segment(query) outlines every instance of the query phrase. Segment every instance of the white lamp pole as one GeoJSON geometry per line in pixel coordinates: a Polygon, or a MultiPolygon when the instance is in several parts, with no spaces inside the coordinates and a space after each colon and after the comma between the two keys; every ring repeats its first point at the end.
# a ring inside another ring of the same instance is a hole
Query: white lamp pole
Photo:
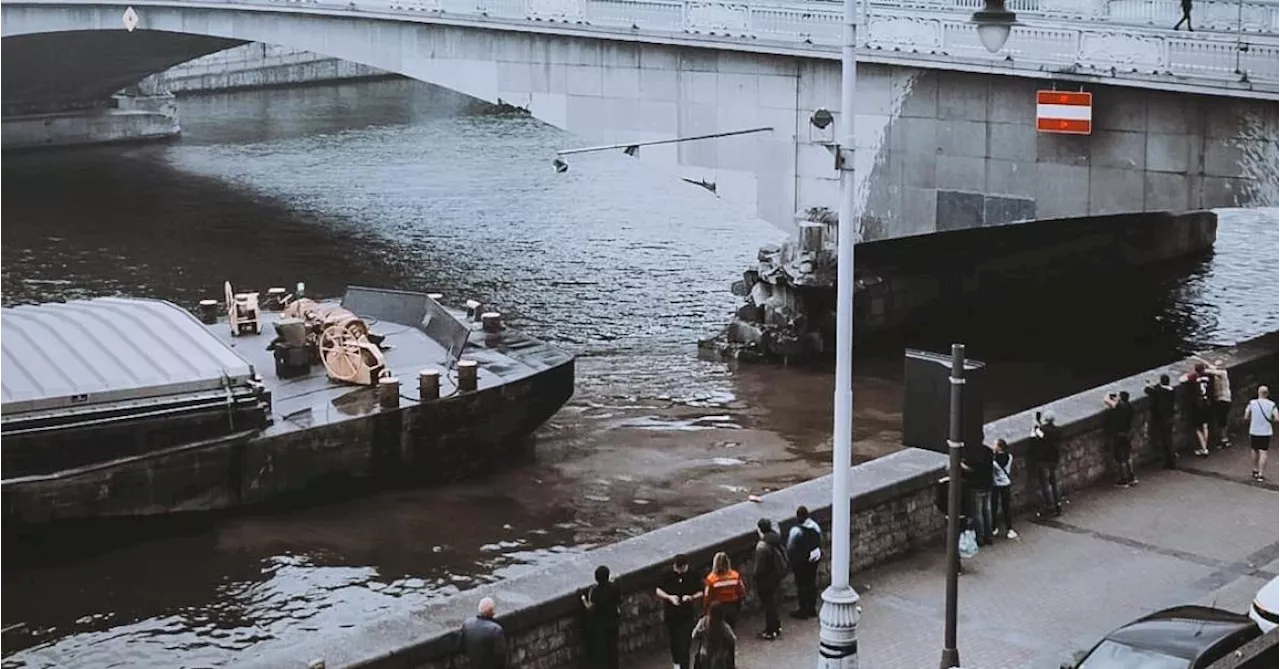
{"type": "Polygon", "coordinates": [[[856,206],[856,186],[854,182],[857,0],[843,0],[842,80],[839,143],[836,149],[836,165],[840,172],[840,193],[837,234],[837,288],[836,379],[834,395],[831,582],[822,595],[823,604],[820,613],[819,669],[857,669],[858,593],[850,586],[851,544],[850,477],[853,422],[854,247],[859,236],[856,206]]]}
{"type": "MultiPolygon", "coordinates": [[[[856,208],[855,161],[855,98],[857,71],[856,47],[858,0],[843,0],[843,21],[840,138],[835,150],[837,167],[840,171],[840,195],[837,232],[836,384],[834,393],[831,583],[822,594],[823,604],[820,613],[819,669],[857,669],[857,627],[859,619],[859,596],[850,584],[851,546],[850,474],[853,421],[854,249],[860,235],[856,208]]],[[[994,54],[1002,48],[1016,19],[1014,14],[1006,10],[1004,0],[986,0],[984,8],[973,15],[982,45],[994,54]]]]}

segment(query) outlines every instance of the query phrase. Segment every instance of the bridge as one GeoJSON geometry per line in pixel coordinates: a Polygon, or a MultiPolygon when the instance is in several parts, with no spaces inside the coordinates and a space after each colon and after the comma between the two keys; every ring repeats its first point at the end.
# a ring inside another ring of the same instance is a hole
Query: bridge
{"type": "MultiPolygon", "coordinates": [[[[486,101],[514,105],[591,143],[636,142],[769,127],[768,133],[642,149],[641,159],[675,167],[688,179],[714,184],[721,195],[753,207],[760,217],[789,229],[800,209],[835,206],[839,175],[825,145],[833,138],[809,122],[812,111],[822,106],[839,115],[838,3],[708,0],[18,0],[1,5],[3,70],[0,88],[6,109],[97,100],[173,65],[249,42],[275,44],[348,60],[442,86],[486,101]]],[[[1181,14],[1176,0],[1010,0],[1020,19],[1003,51],[988,55],[968,18],[978,0],[865,0],[860,38],[858,169],[864,238],[873,239],[1044,218],[1277,203],[1278,3],[1255,0],[1196,0],[1194,33],[1170,30],[1181,14]],[[1035,91],[1045,89],[1093,92],[1093,132],[1085,137],[1036,133],[1035,91]]]]}

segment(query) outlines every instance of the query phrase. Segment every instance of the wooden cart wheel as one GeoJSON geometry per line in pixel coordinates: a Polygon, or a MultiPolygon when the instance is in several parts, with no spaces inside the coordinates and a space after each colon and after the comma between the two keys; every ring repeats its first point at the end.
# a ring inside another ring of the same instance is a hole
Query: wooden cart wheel
{"type": "Polygon", "coordinates": [[[327,328],[320,334],[319,349],[321,361],[332,378],[345,382],[355,382],[363,371],[367,369],[357,338],[344,326],[335,325],[327,328]]]}

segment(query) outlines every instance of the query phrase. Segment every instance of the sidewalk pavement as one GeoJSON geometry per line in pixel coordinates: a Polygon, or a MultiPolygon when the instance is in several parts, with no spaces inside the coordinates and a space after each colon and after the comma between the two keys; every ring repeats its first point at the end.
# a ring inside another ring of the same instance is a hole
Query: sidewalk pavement
{"type": "MultiPolygon", "coordinates": [[[[1130,488],[1098,487],[1076,493],[1061,518],[1039,521],[1030,516],[1015,520],[1020,537],[1014,541],[1001,538],[968,561],[960,581],[958,642],[962,665],[967,669],[1056,669],[1077,650],[1087,650],[1107,632],[1143,614],[1178,604],[1202,604],[1245,613],[1258,589],[1277,574],[1279,496],[1274,448],[1266,484],[1250,481],[1249,448],[1239,445],[1203,459],[1184,457],[1179,471],[1143,471],[1138,485],[1130,488]]],[[[939,664],[943,640],[945,584],[943,546],[921,553],[853,577],[863,607],[859,629],[859,666],[865,669],[932,669],[939,664]]],[[[802,669],[817,665],[818,622],[792,620],[784,614],[783,637],[770,643],[754,637],[763,626],[761,617],[747,618],[738,624],[740,669],[802,669]]],[[[666,652],[625,660],[625,669],[670,669],[670,658],[666,652]]]]}

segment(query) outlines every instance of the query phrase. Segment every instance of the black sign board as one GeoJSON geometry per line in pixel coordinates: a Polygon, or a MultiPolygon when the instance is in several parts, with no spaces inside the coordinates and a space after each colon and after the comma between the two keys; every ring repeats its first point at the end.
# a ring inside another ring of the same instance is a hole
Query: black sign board
{"type": "MultiPolygon", "coordinates": [[[[951,356],[907,348],[905,355],[904,395],[902,437],[904,445],[943,453],[947,453],[950,409],[950,384],[951,356]]],[[[965,383],[962,387],[962,435],[966,446],[980,445],[983,440],[983,413],[984,363],[970,359],[965,359],[965,383]]]]}

